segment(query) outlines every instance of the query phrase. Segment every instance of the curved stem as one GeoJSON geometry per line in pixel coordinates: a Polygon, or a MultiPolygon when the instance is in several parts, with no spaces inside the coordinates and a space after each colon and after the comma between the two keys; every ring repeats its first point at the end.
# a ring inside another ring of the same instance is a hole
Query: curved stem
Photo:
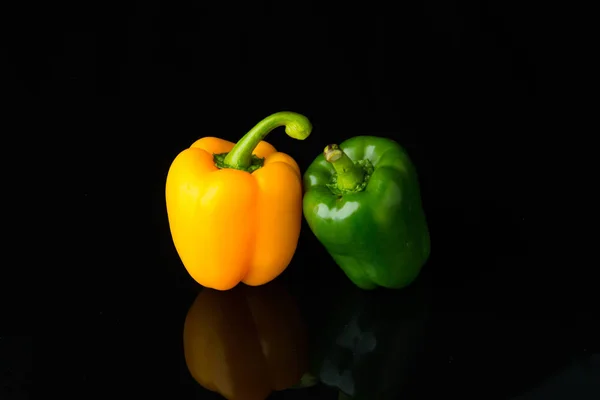
{"type": "Polygon", "coordinates": [[[223,160],[226,165],[236,169],[247,169],[251,164],[252,154],[257,145],[274,129],[281,126],[285,126],[285,131],[287,135],[295,139],[302,140],[306,139],[310,134],[312,130],[312,126],[309,120],[305,116],[292,112],[285,111],[275,113],[265,118],[241,138],[223,160]]]}
{"type": "Polygon", "coordinates": [[[291,387],[293,389],[299,389],[306,388],[314,386],[319,383],[319,381],[317,377],[307,372],[307,373],[303,374],[299,383],[291,387]]]}
{"type": "Polygon", "coordinates": [[[351,190],[355,188],[363,182],[365,177],[365,173],[364,169],[354,163],[343,151],[337,144],[332,144],[325,147],[324,152],[324,156],[326,161],[332,164],[337,174],[337,185],[340,190],[351,190]]]}

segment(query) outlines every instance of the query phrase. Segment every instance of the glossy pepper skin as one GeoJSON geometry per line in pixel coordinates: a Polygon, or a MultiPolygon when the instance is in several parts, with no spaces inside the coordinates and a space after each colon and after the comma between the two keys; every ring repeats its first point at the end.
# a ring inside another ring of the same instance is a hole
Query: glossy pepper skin
{"type": "MultiPolygon", "coordinates": [[[[307,313],[307,322],[312,328],[309,341],[311,365],[310,374],[326,385],[339,390],[339,399],[349,398],[358,400],[414,398],[414,392],[422,390],[423,379],[430,371],[425,351],[430,343],[430,331],[433,327],[431,304],[432,299],[430,286],[422,273],[415,282],[404,290],[382,290],[366,291],[355,286],[341,274],[335,283],[330,279],[329,291],[315,290],[315,292],[328,294],[312,299],[320,305],[307,313]]],[[[425,378],[427,385],[432,383],[425,378]]]]}
{"type": "Polygon", "coordinates": [[[430,237],[426,219],[422,206],[418,178],[415,168],[404,149],[396,142],[386,138],[370,136],[359,136],[347,140],[339,145],[328,145],[322,154],[317,157],[304,174],[304,186],[303,211],[309,227],[351,281],[361,288],[367,290],[380,286],[388,288],[402,288],[410,284],[418,275],[430,255],[430,237]]]}
{"type": "Polygon", "coordinates": [[[175,247],[183,264],[191,276],[202,286],[219,290],[229,290],[241,282],[251,286],[262,285],[274,279],[286,269],[294,254],[298,242],[302,218],[302,184],[300,170],[297,164],[289,155],[279,152],[271,145],[263,140],[268,133],[279,126],[285,126],[287,135],[303,141],[311,132],[312,126],[306,117],[292,112],[279,112],[265,118],[244,136],[237,144],[214,137],[201,138],[177,155],[170,167],[166,182],[166,205],[170,230],[175,247]]]}
{"type": "Polygon", "coordinates": [[[308,368],[307,332],[295,300],[284,287],[275,282],[258,287],[240,286],[228,291],[203,289],[191,306],[185,320],[183,334],[184,353],[187,367],[193,378],[204,388],[220,394],[228,400],[264,400],[274,391],[285,390],[296,385],[308,368]]]}

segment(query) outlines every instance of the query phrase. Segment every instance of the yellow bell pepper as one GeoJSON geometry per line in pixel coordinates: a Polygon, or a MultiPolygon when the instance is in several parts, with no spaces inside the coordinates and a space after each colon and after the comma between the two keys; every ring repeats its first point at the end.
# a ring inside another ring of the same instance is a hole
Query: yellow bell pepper
{"type": "Polygon", "coordinates": [[[183,334],[183,347],[186,364],[191,375],[200,385],[209,390],[220,394],[228,400],[265,400],[272,392],[295,387],[308,369],[308,346],[307,331],[294,298],[277,281],[258,287],[239,286],[229,291],[219,291],[203,288],[191,306],[185,320],[183,334]]]}
{"type": "Polygon", "coordinates": [[[289,155],[279,152],[271,145],[263,140],[270,131],[284,125],[286,133],[292,138],[303,140],[311,134],[312,126],[305,116],[291,112],[278,112],[262,120],[236,144],[214,137],[201,138],[177,155],[170,167],[166,182],[166,205],[172,240],[183,264],[193,279],[203,286],[219,290],[229,290],[241,282],[251,286],[262,285],[274,279],[287,268],[296,250],[302,219],[302,180],[299,166],[289,155]]]}

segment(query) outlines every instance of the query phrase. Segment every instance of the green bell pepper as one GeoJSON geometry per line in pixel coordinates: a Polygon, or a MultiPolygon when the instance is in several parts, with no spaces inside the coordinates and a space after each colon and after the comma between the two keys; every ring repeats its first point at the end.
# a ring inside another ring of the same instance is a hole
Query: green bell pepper
{"type": "Polygon", "coordinates": [[[422,206],[418,179],[415,167],[402,147],[394,141],[386,138],[370,136],[359,136],[347,140],[338,145],[328,145],[309,167],[304,175],[303,213],[311,230],[352,282],[363,290],[373,289],[379,286],[398,289],[409,285],[418,275],[430,255],[430,238],[427,222],[422,206]]]}

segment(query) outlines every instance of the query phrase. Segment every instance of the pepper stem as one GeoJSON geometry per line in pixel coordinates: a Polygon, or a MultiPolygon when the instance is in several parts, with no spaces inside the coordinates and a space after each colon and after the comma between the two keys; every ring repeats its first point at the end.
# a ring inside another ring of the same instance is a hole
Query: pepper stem
{"type": "Polygon", "coordinates": [[[306,139],[310,134],[312,130],[312,126],[309,120],[305,116],[292,112],[285,111],[275,113],[265,118],[241,138],[224,159],[224,164],[229,167],[236,169],[246,169],[250,167],[252,158],[252,154],[257,145],[274,129],[281,126],[285,126],[285,131],[287,135],[295,139],[302,140],[306,139]]]}
{"type": "Polygon", "coordinates": [[[364,181],[365,175],[364,169],[354,163],[343,151],[337,144],[330,144],[324,148],[324,156],[326,161],[332,164],[337,174],[337,185],[340,190],[353,190],[364,181]]]}

